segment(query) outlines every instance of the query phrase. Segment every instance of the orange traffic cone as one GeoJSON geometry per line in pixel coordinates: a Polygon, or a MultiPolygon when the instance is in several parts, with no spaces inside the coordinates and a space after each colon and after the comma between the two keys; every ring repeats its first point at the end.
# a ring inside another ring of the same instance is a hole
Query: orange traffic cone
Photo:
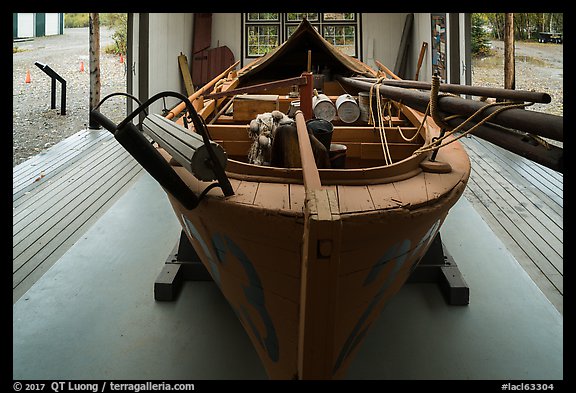
{"type": "Polygon", "coordinates": [[[82,60],[80,63],[80,72],[84,72],[84,64],[82,60]]]}
{"type": "Polygon", "coordinates": [[[31,79],[30,72],[28,69],[26,73],[25,83],[31,83],[31,79]]]}

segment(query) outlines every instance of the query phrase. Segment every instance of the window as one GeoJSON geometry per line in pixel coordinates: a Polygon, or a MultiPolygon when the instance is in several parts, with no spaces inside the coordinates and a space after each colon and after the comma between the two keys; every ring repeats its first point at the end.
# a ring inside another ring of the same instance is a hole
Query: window
{"type": "Polygon", "coordinates": [[[358,58],[359,46],[359,21],[356,13],[244,13],[245,43],[245,52],[247,57],[259,57],[267,53],[286,40],[296,29],[302,20],[306,18],[326,40],[347,54],[358,58]]]}
{"type": "Polygon", "coordinates": [[[280,31],[279,25],[280,19],[280,13],[248,13],[246,16],[246,21],[247,53],[255,57],[264,55],[271,49],[279,45],[280,31]]]}

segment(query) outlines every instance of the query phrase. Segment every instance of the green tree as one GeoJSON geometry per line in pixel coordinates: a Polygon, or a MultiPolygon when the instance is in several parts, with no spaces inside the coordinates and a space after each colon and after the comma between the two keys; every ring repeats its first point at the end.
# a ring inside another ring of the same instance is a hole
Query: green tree
{"type": "Polygon", "coordinates": [[[489,36],[487,30],[487,26],[485,18],[482,14],[473,13],[471,17],[471,49],[472,55],[479,56],[486,56],[490,55],[490,51],[489,36]]]}
{"type": "MultiPolygon", "coordinates": [[[[563,13],[514,13],[514,17],[515,39],[522,40],[535,40],[537,37],[537,32],[546,32],[563,33],[563,13]]],[[[492,38],[499,40],[503,40],[504,30],[504,13],[481,13],[482,18],[484,18],[492,33],[492,38]]]]}
{"type": "Polygon", "coordinates": [[[109,15],[109,25],[114,31],[112,38],[115,43],[115,48],[114,52],[117,54],[126,54],[127,48],[127,13],[114,13],[112,14],[102,14],[105,15],[109,15]]]}

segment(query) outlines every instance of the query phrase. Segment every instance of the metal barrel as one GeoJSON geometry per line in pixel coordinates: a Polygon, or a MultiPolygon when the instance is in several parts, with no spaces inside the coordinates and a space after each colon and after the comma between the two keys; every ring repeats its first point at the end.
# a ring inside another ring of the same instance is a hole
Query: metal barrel
{"type": "Polygon", "coordinates": [[[333,103],[327,95],[323,94],[319,94],[313,97],[312,102],[313,113],[316,118],[321,119],[328,121],[332,121],[336,115],[336,108],[333,103]]]}
{"type": "Polygon", "coordinates": [[[354,123],[360,116],[360,110],[359,106],[354,97],[347,93],[339,96],[336,101],[336,106],[337,112],[339,119],[346,123],[354,123]]]}
{"type": "Polygon", "coordinates": [[[358,94],[358,103],[360,111],[360,120],[364,122],[368,122],[369,116],[369,92],[365,91],[360,91],[358,94]]]}

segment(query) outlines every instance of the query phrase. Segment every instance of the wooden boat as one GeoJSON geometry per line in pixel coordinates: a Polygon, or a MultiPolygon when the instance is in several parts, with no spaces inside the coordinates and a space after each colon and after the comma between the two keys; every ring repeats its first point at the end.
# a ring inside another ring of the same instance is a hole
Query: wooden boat
{"type": "MultiPolygon", "coordinates": [[[[400,289],[427,250],[451,208],[462,195],[470,173],[469,157],[457,140],[435,151],[417,152],[440,135],[440,130],[430,117],[392,100],[382,99],[381,106],[387,109],[385,126],[371,125],[361,118],[347,124],[337,117],[333,121],[332,145],[346,145],[344,168],[317,168],[318,157],[314,155],[314,140],[308,132],[306,121],[313,117],[312,107],[314,75],[306,69],[317,66],[343,76],[377,76],[377,71],[335,49],[304,21],[288,41],[269,54],[238,71],[228,70],[205,88],[165,116],[151,115],[144,121],[144,131],[157,142],[155,153],[163,158],[164,172],[154,170],[119,132],[131,128],[129,120],[118,126],[97,115],[102,125],[115,131],[117,139],[127,147],[163,186],[186,235],[244,327],[271,379],[338,379],[344,376],[368,330],[392,296],[400,289]],[[282,167],[250,163],[248,157],[251,147],[258,142],[251,138],[249,120],[272,107],[285,114],[289,112],[293,101],[301,102],[294,115],[300,167],[282,167]],[[191,146],[208,138],[217,144],[204,158],[212,157],[213,178],[218,178],[216,160],[222,164],[220,179],[214,182],[193,164],[179,144],[191,146]],[[179,116],[185,106],[192,115],[191,102],[197,112],[190,122],[179,116]],[[222,109],[234,96],[233,115],[227,115],[222,109]],[[188,204],[187,190],[193,192],[198,200],[188,204]],[[168,176],[176,183],[183,182],[187,191],[171,185],[168,176]],[[291,97],[295,85],[300,85],[299,97],[291,97]],[[203,127],[202,137],[190,138],[203,127]],[[248,116],[240,110],[254,110],[248,116]]],[[[346,92],[338,82],[326,79],[322,91],[333,101],[346,92]]]]}

